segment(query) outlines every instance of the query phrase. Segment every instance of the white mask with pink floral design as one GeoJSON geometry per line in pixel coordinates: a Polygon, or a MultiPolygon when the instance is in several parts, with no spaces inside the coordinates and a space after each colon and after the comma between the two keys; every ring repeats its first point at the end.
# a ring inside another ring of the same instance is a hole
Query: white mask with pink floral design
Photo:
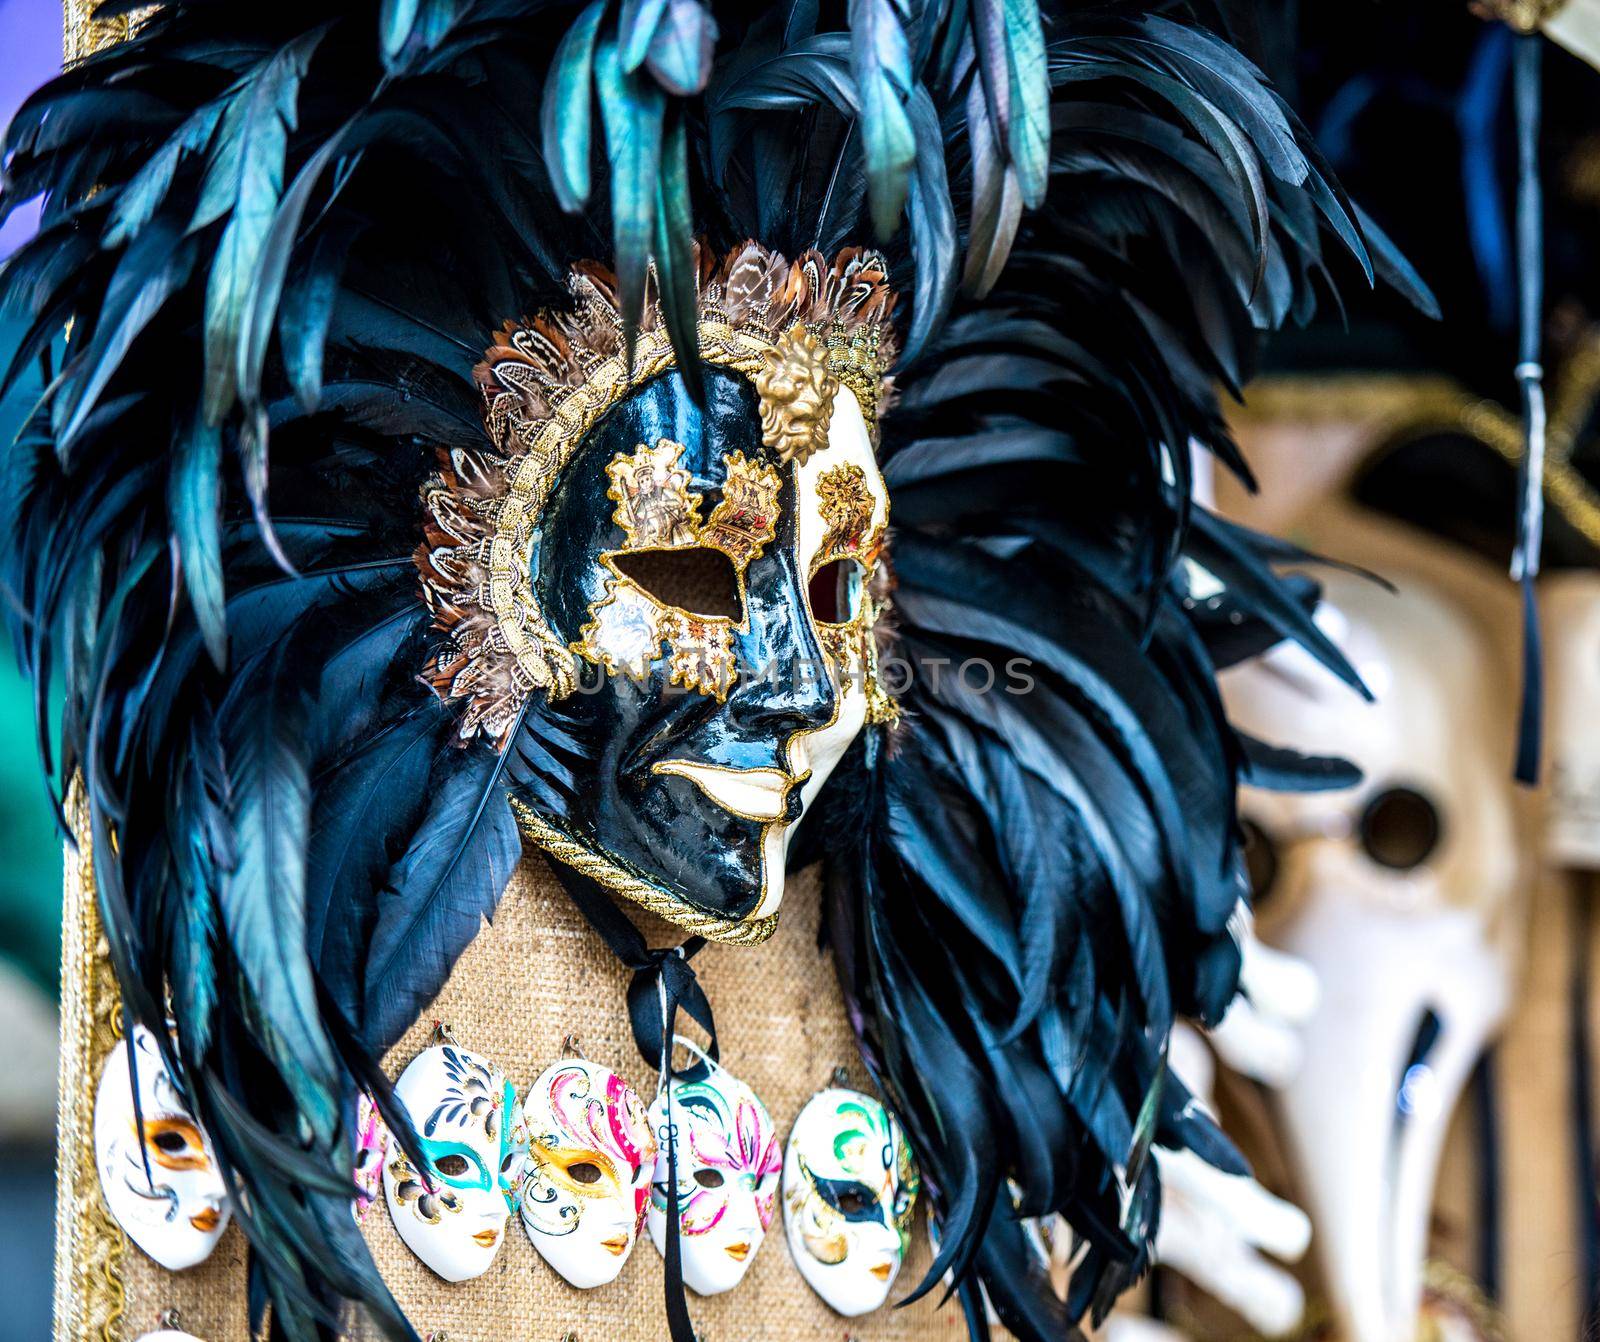
{"type": "Polygon", "coordinates": [[[652,1104],[648,1115],[658,1148],[647,1220],[653,1244],[666,1254],[669,1179],[668,1132],[676,1129],[677,1195],[682,1270],[685,1283],[703,1297],[731,1291],[742,1280],[773,1221],[782,1169],[782,1149],[771,1115],[748,1085],[702,1055],[695,1080],[672,1082],[670,1111],[664,1090],[652,1104]]]}

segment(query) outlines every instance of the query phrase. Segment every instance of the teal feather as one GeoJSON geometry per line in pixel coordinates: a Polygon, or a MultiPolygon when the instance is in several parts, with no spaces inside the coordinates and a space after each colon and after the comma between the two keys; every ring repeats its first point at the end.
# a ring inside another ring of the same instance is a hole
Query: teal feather
{"type": "Polygon", "coordinates": [[[235,402],[237,391],[237,354],[251,289],[283,187],[288,136],[295,127],[298,92],[314,52],[326,31],[326,24],[287,45],[262,66],[232,98],[226,110],[190,228],[193,232],[227,216],[227,223],[217,243],[206,294],[205,311],[206,366],[203,405],[208,422],[219,423],[235,402]]]}
{"type": "Polygon", "coordinates": [[[910,51],[895,0],[851,0],[849,7],[851,70],[860,104],[860,123],[873,227],[877,237],[886,241],[897,229],[909,189],[912,169],[916,159],[916,141],[906,106],[913,89],[910,51]]]}
{"type": "Polygon", "coordinates": [[[199,416],[175,439],[173,467],[168,483],[168,509],[186,591],[211,660],[220,670],[227,662],[227,639],[220,528],[222,504],[221,432],[199,416]]]}
{"type": "Polygon", "coordinates": [[[591,188],[592,118],[595,47],[600,21],[606,11],[606,0],[594,0],[570,26],[557,49],[541,103],[541,138],[546,162],[558,201],[565,210],[576,213],[588,202],[591,188]]]}
{"type": "Polygon", "coordinates": [[[654,228],[666,101],[661,89],[651,81],[624,73],[615,40],[602,38],[596,49],[595,71],[610,164],[610,197],[615,264],[630,364],[644,302],[654,228]]]}

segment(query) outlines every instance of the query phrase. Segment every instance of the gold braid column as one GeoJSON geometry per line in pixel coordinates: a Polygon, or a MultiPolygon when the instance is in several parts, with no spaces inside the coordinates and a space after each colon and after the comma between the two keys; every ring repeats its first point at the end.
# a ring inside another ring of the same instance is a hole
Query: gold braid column
{"type": "Polygon", "coordinates": [[[121,1034],[121,1005],[97,906],[88,804],[80,781],[75,781],[67,797],[67,814],[77,845],[67,847],[64,876],[58,1112],[54,1313],[54,1342],[120,1342],[124,1295],[121,1266],[128,1241],[107,1211],[101,1194],[95,1162],[93,1119],[96,1084],[105,1060],[121,1034]]]}

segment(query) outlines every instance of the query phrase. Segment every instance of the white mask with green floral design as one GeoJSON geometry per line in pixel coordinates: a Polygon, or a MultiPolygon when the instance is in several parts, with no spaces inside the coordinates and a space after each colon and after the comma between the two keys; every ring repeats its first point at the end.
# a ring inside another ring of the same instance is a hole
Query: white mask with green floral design
{"type": "Polygon", "coordinates": [[[907,1252],[919,1179],[902,1126],[877,1099],[852,1090],[831,1087],[813,1096],[797,1118],[789,1140],[782,1181],[786,1230],[791,1252],[805,1279],[825,1302],[841,1315],[854,1318],[884,1305],[907,1252]]]}

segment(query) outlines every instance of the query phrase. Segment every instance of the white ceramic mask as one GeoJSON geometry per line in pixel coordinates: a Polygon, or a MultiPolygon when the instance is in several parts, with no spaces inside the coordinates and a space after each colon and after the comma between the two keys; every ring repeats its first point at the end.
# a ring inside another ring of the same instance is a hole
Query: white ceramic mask
{"type": "Polygon", "coordinates": [[[782,1183],[786,1230],[791,1253],[806,1281],[831,1308],[848,1318],[864,1314],[883,1306],[907,1252],[919,1179],[902,1127],[877,1099],[852,1090],[831,1087],[812,1096],[796,1120],[787,1146],[782,1183]]]}
{"type": "Polygon", "coordinates": [[[395,1095],[410,1117],[430,1167],[420,1174],[394,1139],[382,1169],[386,1199],[399,1237],[423,1263],[448,1282],[480,1277],[491,1266],[503,1240],[507,1218],[514,1205],[527,1147],[527,1135],[519,1102],[505,1073],[490,1060],[448,1041],[425,1049],[407,1066],[395,1087],[395,1095]]]}
{"type": "Polygon", "coordinates": [[[1350,1342],[1411,1342],[1417,1335],[1427,1235],[1439,1156],[1460,1091],[1507,1010],[1520,923],[1515,901],[1519,873],[1510,778],[1512,684],[1478,624],[1420,575],[1392,572],[1399,596],[1342,573],[1327,575],[1328,603],[1317,617],[1377,697],[1368,705],[1291,647],[1223,677],[1230,719],[1257,739],[1352,760],[1365,774],[1357,789],[1317,794],[1242,793],[1241,812],[1261,833],[1255,861],[1260,935],[1314,966],[1322,995],[1305,1027],[1303,1065],[1280,1091],[1285,1134],[1299,1170],[1331,1303],[1350,1342]]]}
{"type": "Polygon", "coordinates": [[[111,1213],[133,1242],[162,1267],[175,1271],[198,1265],[210,1255],[230,1219],[226,1191],[209,1138],[182,1102],[153,1035],[137,1024],[131,1033],[135,1066],[130,1068],[129,1041],[121,1041],[107,1058],[97,1094],[94,1124],[97,1161],[102,1191],[111,1213]],[[135,1070],[143,1131],[136,1117],[133,1092],[135,1070]]]}
{"type": "Polygon", "coordinates": [[[358,1096],[353,1175],[357,1191],[353,1204],[353,1212],[358,1223],[364,1219],[366,1212],[379,1195],[382,1184],[382,1170],[390,1142],[390,1135],[386,1124],[370,1096],[364,1090],[358,1096]]]}
{"type": "Polygon", "coordinates": [[[654,1245],[665,1254],[669,1184],[668,1131],[676,1128],[677,1190],[682,1270],[685,1283],[702,1297],[726,1292],[740,1283],[772,1223],[782,1165],[782,1150],[771,1115],[747,1084],[709,1061],[709,1074],[700,1080],[672,1083],[670,1117],[666,1093],[657,1096],[648,1113],[658,1148],[647,1220],[654,1245]]]}
{"type": "Polygon", "coordinates": [[[534,1082],[525,1104],[531,1148],[522,1190],[521,1214],[526,1231],[541,1256],[570,1284],[585,1289],[611,1283],[620,1273],[637,1239],[643,1221],[657,1150],[641,1098],[627,1082],[606,1068],[578,1057],[553,1064],[534,1082]]]}

